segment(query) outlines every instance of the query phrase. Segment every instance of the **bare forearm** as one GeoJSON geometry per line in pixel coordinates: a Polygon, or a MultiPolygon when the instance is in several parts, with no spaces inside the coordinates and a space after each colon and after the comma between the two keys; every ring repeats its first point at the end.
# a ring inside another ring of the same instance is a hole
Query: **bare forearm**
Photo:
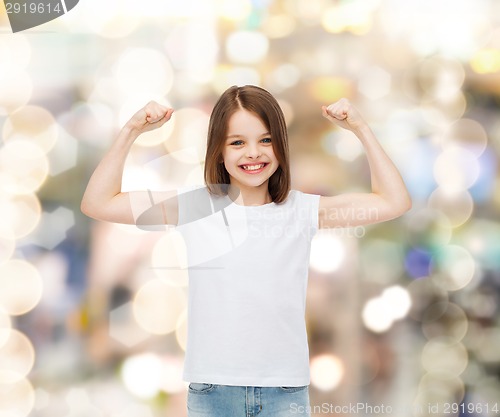
{"type": "Polygon", "coordinates": [[[376,138],[370,127],[366,125],[354,132],[364,146],[370,168],[372,192],[378,195],[392,205],[408,209],[411,205],[411,200],[403,180],[396,166],[386,153],[376,138]]]}

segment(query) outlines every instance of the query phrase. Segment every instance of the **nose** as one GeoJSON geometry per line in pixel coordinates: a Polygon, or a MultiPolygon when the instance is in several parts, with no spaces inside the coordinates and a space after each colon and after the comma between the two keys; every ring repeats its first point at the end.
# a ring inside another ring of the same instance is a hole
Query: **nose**
{"type": "Polygon", "coordinates": [[[259,144],[248,144],[248,145],[246,149],[246,157],[253,159],[254,159],[258,158],[261,154],[261,151],[258,145],[259,144]]]}

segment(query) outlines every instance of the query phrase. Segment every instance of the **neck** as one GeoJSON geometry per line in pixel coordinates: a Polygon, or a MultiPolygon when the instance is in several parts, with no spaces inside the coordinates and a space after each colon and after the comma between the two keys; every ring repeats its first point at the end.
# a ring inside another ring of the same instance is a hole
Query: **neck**
{"type": "Polygon", "coordinates": [[[228,195],[232,201],[239,205],[250,206],[257,206],[267,204],[273,202],[268,190],[268,186],[267,182],[258,187],[254,187],[248,188],[244,187],[240,188],[232,185],[229,188],[228,195]]]}

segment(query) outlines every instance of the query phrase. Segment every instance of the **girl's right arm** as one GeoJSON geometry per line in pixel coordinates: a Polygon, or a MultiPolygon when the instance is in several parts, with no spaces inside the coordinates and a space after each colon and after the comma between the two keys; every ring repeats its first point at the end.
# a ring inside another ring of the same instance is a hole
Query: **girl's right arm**
{"type": "Polygon", "coordinates": [[[177,224],[177,191],[157,192],[144,191],[126,192],[121,192],[123,170],[127,156],[134,142],[142,133],[159,128],[171,118],[173,110],[154,102],[149,102],[146,106],[137,112],[123,127],[114,143],[97,166],[89,181],[81,203],[81,209],[83,213],[90,217],[100,220],[118,223],[135,224],[177,224]]]}

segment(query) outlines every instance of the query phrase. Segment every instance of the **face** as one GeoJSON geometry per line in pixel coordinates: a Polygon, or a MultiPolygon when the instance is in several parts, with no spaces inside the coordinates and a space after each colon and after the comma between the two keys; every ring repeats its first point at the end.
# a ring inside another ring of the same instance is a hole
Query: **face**
{"type": "Polygon", "coordinates": [[[264,124],[255,114],[243,109],[239,109],[229,118],[228,131],[222,154],[224,161],[224,165],[230,176],[231,181],[231,185],[238,187],[239,189],[255,187],[268,187],[268,180],[277,169],[279,165],[274,153],[272,143],[272,139],[268,130],[264,124]]]}

